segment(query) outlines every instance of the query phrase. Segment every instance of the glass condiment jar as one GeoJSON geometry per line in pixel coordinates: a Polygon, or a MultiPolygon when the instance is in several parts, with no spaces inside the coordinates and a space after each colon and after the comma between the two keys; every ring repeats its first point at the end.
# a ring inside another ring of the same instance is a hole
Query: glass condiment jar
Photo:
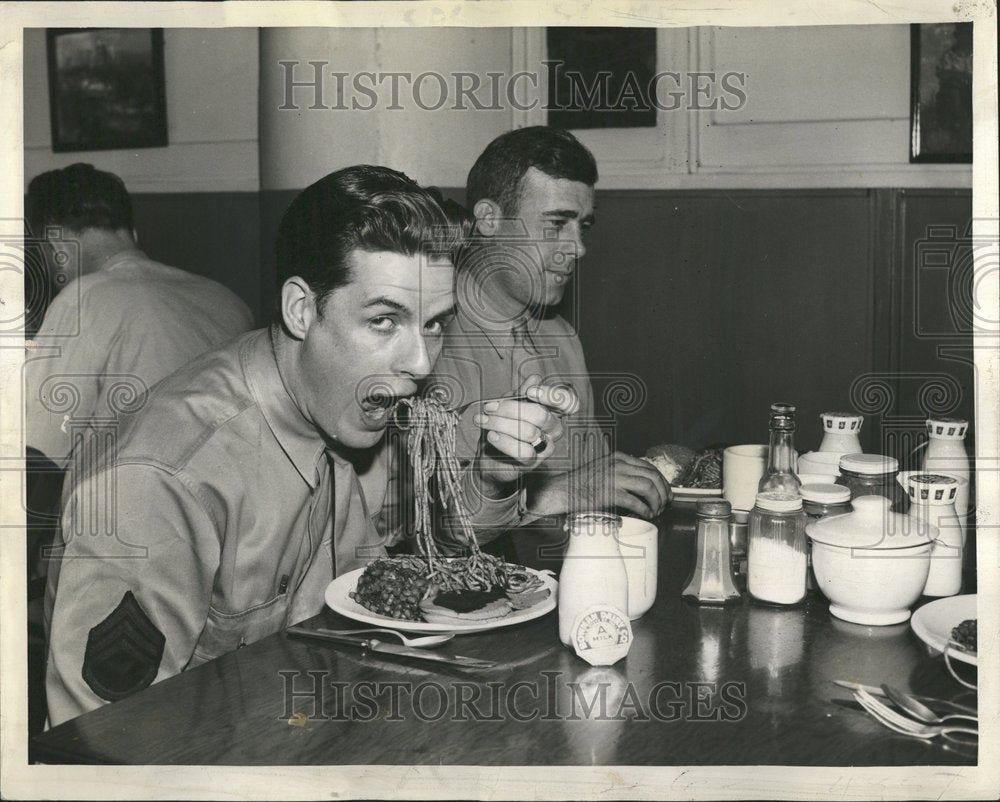
{"type": "Polygon", "coordinates": [[[897,482],[898,470],[898,461],[892,457],[874,454],[847,454],[842,457],[839,464],[840,474],[834,483],[847,487],[850,491],[852,501],[859,497],[869,495],[880,495],[892,501],[892,509],[900,513],[906,513],[909,508],[908,495],[897,482]]]}
{"type": "Polygon", "coordinates": [[[804,484],[800,491],[803,502],[803,509],[809,522],[830,516],[850,512],[852,508],[850,503],[851,497],[849,488],[839,484],[813,483],[815,484],[804,484]]]}
{"type": "Polygon", "coordinates": [[[748,551],[748,591],[753,599],[770,604],[785,605],[796,605],[805,598],[807,569],[806,516],[802,509],[802,498],[796,495],[780,493],[763,493],[758,495],[749,520],[748,551]]]}
{"type": "Polygon", "coordinates": [[[734,582],[730,546],[730,524],[731,504],[724,500],[702,500],[697,503],[698,524],[694,570],[682,593],[683,597],[703,604],[725,604],[738,600],[741,595],[734,582]]]}
{"type": "MultiPolygon", "coordinates": [[[[849,513],[852,509],[850,502],[850,489],[841,485],[830,483],[807,483],[802,486],[800,490],[803,502],[803,510],[807,518],[807,524],[827,517],[849,513]]],[[[817,587],[812,567],[812,542],[807,537],[807,589],[812,590],[817,587]]]]}
{"type": "Polygon", "coordinates": [[[801,483],[797,475],[797,453],[794,447],[795,416],[796,406],[782,402],[778,402],[771,405],[769,428],[770,432],[767,464],[758,485],[758,494],[767,493],[797,494],[801,483]]]}

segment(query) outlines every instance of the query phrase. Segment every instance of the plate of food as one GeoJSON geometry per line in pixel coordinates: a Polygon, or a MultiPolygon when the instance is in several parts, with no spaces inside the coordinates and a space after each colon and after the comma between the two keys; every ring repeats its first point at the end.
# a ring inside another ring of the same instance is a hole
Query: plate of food
{"type": "Polygon", "coordinates": [[[649,448],[644,459],[654,465],[671,485],[672,496],[675,502],[693,502],[702,499],[722,496],[722,449],[710,448],[697,452],[684,446],[670,445],[660,445],[649,448]]]}
{"type": "Polygon", "coordinates": [[[444,632],[467,633],[499,628],[535,619],[556,608],[556,581],[552,576],[510,563],[481,551],[464,495],[462,472],[454,447],[459,417],[457,410],[448,407],[444,400],[432,394],[403,399],[391,416],[398,430],[405,434],[413,481],[413,537],[419,556],[385,557],[335,578],[324,591],[327,605],[341,615],[368,624],[410,632],[444,632]],[[449,551],[457,545],[464,549],[465,555],[454,557],[442,552],[434,531],[433,501],[436,495],[450,513],[449,551]]]}
{"type": "Polygon", "coordinates": [[[977,656],[976,624],[977,618],[977,594],[970,594],[938,599],[921,607],[912,614],[911,625],[916,635],[936,652],[943,652],[947,643],[952,644],[948,651],[949,657],[974,665],[978,665],[977,656]]]}
{"type": "Polygon", "coordinates": [[[436,558],[433,563],[424,557],[409,556],[381,558],[364,568],[353,570],[334,579],[325,590],[325,602],[337,613],[363,623],[407,632],[470,633],[505,627],[539,618],[556,607],[557,581],[549,574],[504,562],[489,555],[482,554],[474,558],[436,558]]]}

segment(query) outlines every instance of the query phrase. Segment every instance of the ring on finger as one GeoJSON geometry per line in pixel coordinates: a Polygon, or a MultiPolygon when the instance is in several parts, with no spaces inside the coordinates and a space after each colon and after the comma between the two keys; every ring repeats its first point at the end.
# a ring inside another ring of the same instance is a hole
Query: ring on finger
{"type": "Polygon", "coordinates": [[[548,445],[548,438],[543,431],[531,444],[534,451],[539,454],[545,451],[548,445]]]}

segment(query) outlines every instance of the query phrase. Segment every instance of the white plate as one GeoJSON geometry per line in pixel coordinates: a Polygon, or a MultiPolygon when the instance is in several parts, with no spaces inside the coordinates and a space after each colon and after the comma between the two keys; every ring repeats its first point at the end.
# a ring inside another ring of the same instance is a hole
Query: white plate
{"type": "MultiPolygon", "coordinates": [[[[977,594],[942,598],[929,603],[921,607],[912,615],[911,624],[914,631],[920,639],[937,652],[943,652],[945,645],[950,639],[952,629],[966,619],[977,619],[977,594]]],[[[978,666],[977,655],[953,649],[948,651],[951,658],[978,666]]]]}
{"type": "Polygon", "coordinates": [[[539,618],[555,608],[558,582],[550,575],[529,568],[525,569],[540,578],[544,586],[550,590],[549,597],[527,609],[512,612],[504,618],[486,622],[471,622],[467,624],[446,625],[397,619],[377,614],[355,602],[348,594],[356,589],[358,580],[365,569],[359,568],[339,576],[330,583],[325,592],[325,603],[337,613],[357,621],[404,632],[431,633],[473,633],[505,627],[539,618]]]}
{"type": "Polygon", "coordinates": [[[676,486],[671,486],[672,498],[677,501],[702,499],[704,498],[721,497],[723,492],[721,488],[691,488],[676,486]]]}

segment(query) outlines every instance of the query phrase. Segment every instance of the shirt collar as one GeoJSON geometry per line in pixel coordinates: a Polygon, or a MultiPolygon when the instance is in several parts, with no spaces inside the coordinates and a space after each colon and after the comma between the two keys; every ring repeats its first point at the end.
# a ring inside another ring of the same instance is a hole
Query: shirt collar
{"type": "Polygon", "coordinates": [[[281,447],[302,477],[311,488],[315,489],[319,481],[318,463],[325,449],[325,443],[313,425],[304,417],[285,387],[279,372],[269,329],[262,329],[246,341],[241,353],[241,360],[250,391],[271,431],[281,447]]]}
{"type": "Polygon", "coordinates": [[[473,268],[470,272],[459,276],[457,293],[458,299],[457,326],[467,334],[480,335],[486,339],[501,359],[518,341],[515,331],[519,329],[523,330],[526,325],[530,328],[533,324],[530,318],[518,317],[518,313],[523,311],[523,304],[511,298],[495,281],[481,281],[478,274],[484,271],[473,268]]]}
{"type": "Polygon", "coordinates": [[[102,272],[116,268],[124,263],[148,259],[142,250],[135,248],[129,248],[113,255],[103,262],[96,272],[102,272]]]}
{"type": "Polygon", "coordinates": [[[540,315],[517,316],[516,312],[505,314],[504,310],[523,310],[523,305],[509,296],[494,282],[480,283],[474,273],[462,278],[457,294],[459,300],[455,324],[464,334],[484,337],[502,360],[514,348],[519,346],[531,354],[538,354],[538,346],[533,335],[538,329],[542,321],[554,311],[542,307],[540,315]]]}

